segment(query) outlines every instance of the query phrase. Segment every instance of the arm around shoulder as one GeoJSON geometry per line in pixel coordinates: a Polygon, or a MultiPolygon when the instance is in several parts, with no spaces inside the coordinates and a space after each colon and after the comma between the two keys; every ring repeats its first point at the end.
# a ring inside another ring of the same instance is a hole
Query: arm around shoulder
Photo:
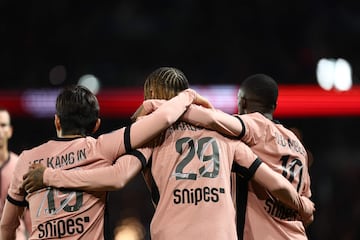
{"type": "Polygon", "coordinates": [[[253,180],[260,184],[271,192],[272,195],[288,206],[298,211],[301,217],[304,224],[305,225],[309,224],[313,218],[313,214],[315,210],[314,203],[309,199],[305,197],[299,195],[295,189],[286,178],[285,178],[280,174],[274,171],[269,167],[265,164],[261,164],[257,170],[254,175],[253,180]]]}
{"type": "Polygon", "coordinates": [[[77,189],[87,191],[114,191],[120,189],[125,186],[127,182],[131,179],[138,173],[139,173],[142,167],[141,163],[132,156],[126,155],[119,158],[115,164],[111,166],[103,167],[94,169],[84,170],[74,170],[72,171],[56,169],[47,169],[44,174],[44,182],[45,184],[53,187],[62,188],[62,187],[67,188],[77,189]]]}
{"type": "Polygon", "coordinates": [[[191,89],[186,89],[171,99],[165,102],[156,110],[152,113],[144,117],[132,124],[130,132],[131,146],[133,150],[140,147],[158,135],[162,131],[166,129],[176,122],[180,117],[187,109],[190,104],[195,103],[209,105],[207,101],[193,90],[191,89]]]}
{"type": "Polygon", "coordinates": [[[191,105],[184,115],[182,116],[182,120],[190,123],[194,125],[217,131],[228,136],[237,137],[241,134],[243,130],[243,126],[240,120],[236,117],[232,115],[225,113],[218,109],[211,109],[200,107],[202,106],[191,105]]]}

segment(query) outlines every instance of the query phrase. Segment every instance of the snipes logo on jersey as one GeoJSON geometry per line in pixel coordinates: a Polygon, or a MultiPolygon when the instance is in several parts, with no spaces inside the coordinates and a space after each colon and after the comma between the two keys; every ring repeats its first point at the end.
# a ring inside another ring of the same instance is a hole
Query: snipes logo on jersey
{"type": "Polygon", "coordinates": [[[220,194],[224,194],[226,189],[222,188],[218,188],[202,187],[204,188],[186,189],[175,189],[173,192],[173,202],[176,204],[194,204],[196,205],[201,202],[218,202],[220,194]]]}
{"type": "Polygon", "coordinates": [[[46,222],[42,224],[39,224],[37,228],[39,232],[38,236],[40,239],[57,238],[61,238],[67,235],[78,234],[80,234],[84,232],[84,223],[86,223],[90,221],[90,219],[87,215],[86,217],[81,217],[73,219],[71,218],[67,219],[51,220],[46,222]]]}
{"type": "Polygon", "coordinates": [[[293,221],[297,220],[298,213],[297,211],[286,206],[280,202],[279,201],[269,198],[265,201],[265,205],[264,208],[267,212],[268,214],[272,215],[272,216],[280,219],[289,221],[293,221]]]}

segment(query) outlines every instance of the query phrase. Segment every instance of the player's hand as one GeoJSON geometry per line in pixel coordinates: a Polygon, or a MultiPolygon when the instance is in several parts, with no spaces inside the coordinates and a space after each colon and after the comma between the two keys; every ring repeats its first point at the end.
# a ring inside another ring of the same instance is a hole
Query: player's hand
{"type": "Polygon", "coordinates": [[[47,186],[43,184],[43,178],[44,172],[46,168],[43,165],[39,164],[34,164],[30,166],[29,171],[29,172],[24,175],[23,178],[24,179],[22,187],[26,192],[30,193],[46,187],[47,186]]]}
{"type": "Polygon", "coordinates": [[[301,222],[302,220],[303,224],[305,227],[309,225],[313,222],[314,219],[315,205],[309,198],[302,196],[301,197],[303,205],[303,211],[299,213],[301,217],[301,222]]]}
{"type": "Polygon", "coordinates": [[[134,122],[140,117],[144,116],[148,114],[148,112],[146,112],[144,107],[142,106],[144,105],[140,105],[133,115],[130,117],[132,122],[134,122]]]}
{"type": "Polygon", "coordinates": [[[196,96],[195,101],[194,99],[193,104],[201,105],[202,106],[206,108],[213,108],[213,106],[210,102],[209,100],[197,93],[196,96]]]}
{"type": "Polygon", "coordinates": [[[302,222],[304,226],[305,227],[309,226],[314,220],[314,215],[310,215],[312,216],[307,216],[306,220],[303,216],[302,221],[302,222]]]}

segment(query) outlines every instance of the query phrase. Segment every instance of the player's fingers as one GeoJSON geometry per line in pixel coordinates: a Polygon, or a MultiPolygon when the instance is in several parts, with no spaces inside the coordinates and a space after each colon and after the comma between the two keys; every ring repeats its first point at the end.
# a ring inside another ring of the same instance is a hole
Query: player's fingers
{"type": "Polygon", "coordinates": [[[213,108],[213,107],[209,100],[202,96],[198,94],[197,95],[194,103],[199,105],[203,105],[201,106],[208,108],[213,108]]]}
{"type": "Polygon", "coordinates": [[[310,225],[314,220],[314,216],[312,214],[311,216],[305,219],[303,219],[303,225],[306,227],[310,225]]]}
{"type": "Polygon", "coordinates": [[[304,212],[310,215],[313,214],[315,207],[314,201],[313,203],[309,198],[302,196],[303,202],[305,204],[304,209],[305,211],[304,212]]]}
{"type": "Polygon", "coordinates": [[[24,181],[27,177],[28,179],[29,173],[29,172],[28,172],[24,174],[23,177],[24,181]]]}
{"type": "Polygon", "coordinates": [[[25,178],[24,179],[22,186],[25,191],[29,193],[30,193],[36,190],[36,184],[34,182],[33,172],[29,172],[25,178]]]}
{"type": "Polygon", "coordinates": [[[144,109],[143,105],[139,106],[139,107],[131,117],[131,121],[134,122],[140,117],[146,115],[146,113],[144,109]]]}
{"type": "Polygon", "coordinates": [[[28,178],[26,178],[23,183],[22,185],[23,189],[27,192],[29,192],[29,185],[28,178]]]}
{"type": "Polygon", "coordinates": [[[39,189],[40,188],[38,188],[35,186],[31,186],[33,185],[29,186],[28,190],[29,192],[30,193],[31,193],[39,189]]]}
{"type": "Polygon", "coordinates": [[[33,164],[28,168],[31,170],[38,169],[36,168],[41,168],[44,166],[42,164],[36,163],[34,164],[33,164]]]}
{"type": "Polygon", "coordinates": [[[34,185],[30,182],[26,184],[25,188],[24,188],[27,193],[31,193],[37,190],[37,189],[36,185],[34,185]]]}

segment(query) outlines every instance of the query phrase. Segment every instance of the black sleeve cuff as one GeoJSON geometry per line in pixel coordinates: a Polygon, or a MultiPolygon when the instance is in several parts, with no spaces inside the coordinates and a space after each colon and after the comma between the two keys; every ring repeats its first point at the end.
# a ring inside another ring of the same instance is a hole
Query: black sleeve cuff
{"type": "Polygon", "coordinates": [[[249,168],[246,168],[237,164],[234,164],[232,168],[232,171],[237,173],[243,177],[245,181],[246,180],[250,180],[262,162],[258,157],[251,165],[249,168]]]}
{"type": "Polygon", "coordinates": [[[128,126],[125,128],[124,135],[124,142],[126,153],[128,153],[132,151],[132,148],[130,138],[130,130],[131,126],[132,125],[128,126]]]}
{"type": "Polygon", "coordinates": [[[242,138],[245,134],[246,128],[245,130],[245,125],[242,119],[237,115],[234,116],[240,121],[240,122],[242,126],[242,130],[238,137],[239,139],[243,139],[242,138]]]}
{"type": "Polygon", "coordinates": [[[12,198],[8,195],[7,196],[7,200],[11,203],[17,206],[24,207],[28,207],[28,202],[24,200],[25,201],[18,201],[12,198]]]}
{"type": "Polygon", "coordinates": [[[141,162],[142,166],[142,169],[144,169],[146,165],[147,162],[145,157],[141,152],[137,150],[132,150],[134,151],[129,152],[129,154],[134,156],[138,158],[137,159],[141,162]]]}

